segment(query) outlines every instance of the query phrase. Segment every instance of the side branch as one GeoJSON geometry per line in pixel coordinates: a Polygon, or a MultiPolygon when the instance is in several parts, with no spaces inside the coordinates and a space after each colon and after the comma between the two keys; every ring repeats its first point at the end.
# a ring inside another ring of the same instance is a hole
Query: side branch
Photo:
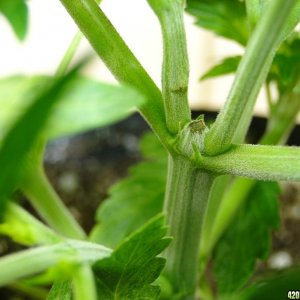
{"type": "Polygon", "coordinates": [[[162,96],[160,91],[147,73],[125,43],[116,30],[98,6],[94,0],[60,0],[68,12],[77,24],[79,28],[86,37],[97,53],[115,77],[121,82],[135,87],[146,96],[148,100],[140,110],[142,114],[165,145],[168,146],[168,140],[171,136],[166,127],[165,122],[165,117],[162,96]]]}
{"type": "Polygon", "coordinates": [[[220,174],[229,174],[239,176],[252,178],[260,180],[283,181],[300,181],[300,147],[294,147],[273,146],[251,145],[233,145],[227,152],[213,157],[207,156],[202,156],[200,164],[204,169],[220,174]]]}
{"type": "Polygon", "coordinates": [[[277,49],[286,36],[294,27],[297,23],[299,18],[295,17],[299,6],[295,6],[297,0],[275,0],[270,2],[270,6],[257,26],[247,46],[245,54],[239,66],[236,77],[225,105],[211,129],[206,136],[205,147],[206,153],[210,155],[215,155],[224,152],[230,147],[231,143],[242,143],[251,120],[254,104],[260,89],[266,77],[277,49]]]}

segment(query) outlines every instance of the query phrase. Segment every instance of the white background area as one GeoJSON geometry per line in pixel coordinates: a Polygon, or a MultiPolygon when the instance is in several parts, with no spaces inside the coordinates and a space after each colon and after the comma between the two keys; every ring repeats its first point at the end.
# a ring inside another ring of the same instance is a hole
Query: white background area
{"type": "MultiPolygon", "coordinates": [[[[77,30],[75,25],[61,4],[59,0],[29,0],[30,20],[29,32],[24,42],[19,42],[14,35],[4,17],[0,16],[0,77],[18,73],[33,74],[42,73],[53,74],[64,53],[77,30]]],[[[190,77],[189,100],[192,107],[198,109],[219,109],[225,100],[233,79],[231,75],[199,83],[199,78],[207,69],[227,56],[241,54],[243,50],[237,45],[221,39],[217,39],[213,34],[202,31],[194,25],[192,16],[185,16],[190,62],[190,77]]],[[[162,56],[162,44],[160,30],[157,19],[148,6],[146,0],[103,0],[101,6],[103,10],[117,29],[128,45],[157,84],[160,86],[160,79],[162,56]]],[[[115,82],[114,78],[99,59],[95,59],[88,68],[87,72],[97,79],[109,82],[115,82]]],[[[266,103],[262,94],[255,108],[256,114],[263,115],[266,111],[266,103]]],[[[80,47],[77,56],[92,50],[88,44],[85,40],[80,47]]]]}

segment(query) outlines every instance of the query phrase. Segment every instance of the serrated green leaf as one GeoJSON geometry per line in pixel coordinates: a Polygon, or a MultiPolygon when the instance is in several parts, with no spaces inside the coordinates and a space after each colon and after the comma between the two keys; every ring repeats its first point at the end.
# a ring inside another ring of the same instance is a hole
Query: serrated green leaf
{"type": "Polygon", "coordinates": [[[25,0],[0,0],[0,13],[1,13],[6,17],[13,29],[15,33],[20,40],[24,39],[26,35],[28,27],[28,10],[27,5],[25,0]]]}
{"type": "MultiPolygon", "coordinates": [[[[133,89],[125,86],[115,86],[98,82],[94,80],[77,76],[64,86],[60,94],[59,104],[55,107],[47,124],[44,134],[51,139],[58,138],[67,135],[79,133],[88,130],[113,123],[127,116],[135,110],[135,108],[143,103],[144,97],[133,89]]],[[[45,83],[51,79],[44,76],[27,77],[19,76],[14,76],[0,80],[0,103],[1,107],[0,116],[0,137],[4,135],[6,130],[10,127],[22,112],[29,106],[38,90],[43,89],[45,83]]]]}
{"type": "Polygon", "coordinates": [[[142,138],[140,147],[146,161],[130,168],[128,177],[115,184],[110,190],[110,196],[99,208],[97,214],[97,220],[99,223],[92,232],[91,236],[91,240],[95,242],[101,243],[110,247],[115,247],[118,243],[135,230],[147,222],[152,217],[159,213],[162,209],[164,195],[166,182],[167,162],[167,154],[157,139],[153,134],[148,134],[142,138]]]}
{"type": "Polygon", "coordinates": [[[244,285],[250,277],[254,270],[256,259],[265,259],[269,252],[270,244],[270,231],[279,226],[279,213],[278,200],[279,188],[277,184],[273,182],[257,182],[248,197],[244,204],[241,208],[232,224],[227,230],[216,246],[214,253],[213,264],[213,270],[216,279],[219,292],[224,295],[233,293],[244,285]]]}
{"type": "Polygon", "coordinates": [[[200,80],[204,80],[212,78],[230,74],[231,73],[235,73],[237,69],[241,59],[241,56],[233,56],[235,57],[230,57],[226,58],[218,64],[214,66],[201,76],[200,80]]]}
{"type": "Polygon", "coordinates": [[[158,299],[160,291],[159,287],[151,284],[157,279],[165,264],[165,259],[161,257],[156,257],[170,244],[170,239],[164,237],[166,233],[166,228],[164,224],[164,218],[161,216],[153,218],[150,222],[126,239],[123,243],[119,245],[109,258],[103,259],[96,263],[93,268],[96,275],[96,281],[98,288],[98,300],[109,300],[120,299],[125,300],[158,299]]]}
{"type": "Polygon", "coordinates": [[[238,0],[187,0],[187,12],[196,17],[196,24],[201,27],[206,29],[212,31],[218,35],[235,41],[242,45],[246,45],[249,35],[246,15],[246,11],[245,4],[238,0]]]}
{"type": "Polygon", "coordinates": [[[47,298],[47,300],[72,300],[72,285],[70,281],[66,280],[65,281],[61,280],[57,280],[53,285],[51,289],[47,298]]]}

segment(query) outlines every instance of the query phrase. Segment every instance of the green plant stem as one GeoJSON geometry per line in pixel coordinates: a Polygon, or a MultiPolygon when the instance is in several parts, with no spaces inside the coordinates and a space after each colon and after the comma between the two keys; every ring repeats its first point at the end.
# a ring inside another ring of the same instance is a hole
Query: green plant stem
{"type": "Polygon", "coordinates": [[[16,281],[22,278],[32,276],[44,271],[56,265],[60,262],[64,261],[78,263],[86,262],[87,263],[92,263],[100,259],[107,257],[111,254],[111,250],[103,246],[87,242],[83,242],[68,240],[67,242],[54,245],[38,247],[5,256],[0,259],[0,287],[16,281]]]}
{"type": "Polygon", "coordinates": [[[62,241],[62,237],[58,235],[53,231],[42,223],[21,207],[11,202],[10,202],[6,210],[4,217],[4,223],[0,224],[0,233],[8,236],[15,241],[24,245],[51,244],[57,243],[62,241]]]}
{"type": "Polygon", "coordinates": [[[202,221],[209,193],[213,182],[214,176],[200,170],[195,169],[194,165],[186,159],[181,157],[174,157],[169,156],[169,162],[168,177],[164,209],[167,216],[167,223],[169,227],[169,233],[174,239],[165,252],[167,260],[165,270],[165,274],[171,283],[175,293],[180,297],[177,299],[194,299],[197,280],[198,263],[199,245],[202,221]]]}
{"type": "Polygon", "coordinates": [[[74,273],[73,277],[74,295],[75,300],[80,300],[84,299],[93,300],[97,300],[97,294],[94,276],[90,265],[88,264],[82,264],[77,267],[77,268],[74,273]]]}
{"type": "Polygon", "coordinates": [[[267,82],[265,84],[266,97],[268,105],[269,113],[270,116],[272,114],[273,106],[272,94],[271,91],[270,84],[271,83],[267,82]]]}
{"type": "MultiPolygon", "coordinates": [[[[57,68],[56,73],[55,71],[55,76],[58,77],[65,75],[66,72],[71,63],[72,60],[79,46],[81,41],[82,41],[83,35],[81,32],[77,32],[71,42],[60,63],[57,68]]],[[[99,5],[100,2],[101,4],[101,0],[95,0],[95,2],[99,5]]]]}
{"type": "Polygon", "coordinates": [[[273,106],[272,111],[271,117],[268,122],[266,134],[263,136],[260,142],[262,144],[268,145],[277,144],[285,144],[286,141],[295,123],[296,118],[300,109],[300,95],[296,93],[292,92],[293,93],[288,93],[283,95],[279,100],[276,105],[273,106]]]}
{"type": "Polygon", "coordinates": [[[19,292],[29,297],[33,300],[43,300],[47,299],[48,292],[49,291],[44,288],[37,287],[31,286],[25,283],[20,282],[16,282],[16,283],[11,284],[7,287],[15,291],[17,290],[19,292]]]}
{"type": "Polygon", "coordinates": [[[269,0],[246,0],[245,3],[246,4],[247,16],[250,29],[253,30],[258,22],[259,18],[260,19],[263,8],[263,6],[267,3],[265,2],[269,0]]]}
{"type": "Polygon", "coordinates": [[[214,221],[210,229],[209,233],[210,237],[201,245],[200,254],[200,269],[202,273],[207,263],[208,258],[212,250],[216,243],[227,228],[229,224],[232,220],[239,207],[240,207],[244,199],[246,199],[249,193],[253,187],[256,181],[251,179],[243,178],[236,178],[233,182],[221,200],[218,208],[214,217],[214,221]]]}
{"type": "Polygon", "coordinates": [[[165,107],[166,118],[166,122],[169,130],[175,134],[187,123],[191,120],[191,115],[188,103],[188,95],[187,97],[189,70],[188,57],[186,43],[186,39],[183,19],[184,1],[180,0],[165,0],[161,1],[153,0],[147,0],[157,15],[161,25],[163,36],[163,42],[164,54],[162,76],[162,89],[165,107]]]}
{"type": "Polygon", "coordinates": [[[21,184],[21,189],[28,198],[30,202],[44,220],[54,229],[59,233],[69,238],[80,239],[85,239],[86,236],[83,230],[69,211],[65,206],[49,182],[41,166],[33,168],[29,168],[24,179],[21,184]]]}
{"type": "Polygon", "coordinates": [[[260,180],[281,181],[300,181],[300,151],[299,147],[272,146],[239,144],[240,145],[232,145],[230,149],[225,153],[214,156],[203,156],[200,165],[203,169],[220,175],[227,174],[260,180]]]}
{"type": "Polygon", "coordinates": [[[219,176],[215,179],[213,184],[211,192],[209,198],[208,203],[203,222],[200,245],[201,245],[200,250],[199,266],[200,272],[200,277],[204,271],[207,264],[207,253],[211,253],[207,249],[208,245],[210,245],[212,240],[211,236],[212,236],[211,232],[214,225],[217,213],[218,213],[231,177],[232,176],[227,175],[219,176]]]}
{"type": "Polygon", "coordinates": [[[112,73],[120,82],[134,86],[147,97],[147,101],[140,109],[140,111],[164,145],[172,151],[171,145],[173,138],[166,126],[163,99],[160,91],[130,50],[112,25],[101,10],[97,5],[94,0],[60,0],[76,23],[81,31],[86,37],[112,73]]]}
{"type": "Polygon", "coordinates": [[[231,143],[239,143],[243,141],[250,122],[253,108],[259,91],[262,85],[265,80],[276,51],[282,41],[286,26],[292,11],[296,3],[296,0],[274,0],[272,2],[257,26],[246,48],[246,52],[242,59],[238,69],[236,77],[227,100],[216,121],[206,136],[205,145],[206,154],[213,155],[224,152],[230,147],[231,143]]]}
{"type": "MultiPolygon", "coordinates": [[[[203,272],[208,260],[208,258],[214,246],[233,219],[236,212],[248,195],[256,181],[245,178],[236,178],[225,193],[222,200],[220,196],[219,202],[215,205],[216,200],[209,198],[214,203],[209,202],[208,210],[206,217],[208,219],[205,223],[205,233],[201,242],[200,257],[200,271],[203,272]],[[208,211],[212,211],[209,216],[208,211]]],[[[273,144],[284,143],[289,135],[292,129],[300,109],[300,95],[293,92],[282,96],[277,103],[269,120],[266,132],[263,136],[260,141],[261,144],[273,144]]],[[[218,190],[222,184],[228,182],[228,177],[224,180],[220,177],[216,179],[222,182],[218,186],[218,190]]],[[[217,190],[211,195],[218,194],[217,190]]]]}
{"type": "Polygon", "coordinates": [[[70,64],[81,41],[83,36],[81,32],[77,32],[70,44],[59,65],[55,73],[55,76],[58,77],[64,76],[70,64]]]}

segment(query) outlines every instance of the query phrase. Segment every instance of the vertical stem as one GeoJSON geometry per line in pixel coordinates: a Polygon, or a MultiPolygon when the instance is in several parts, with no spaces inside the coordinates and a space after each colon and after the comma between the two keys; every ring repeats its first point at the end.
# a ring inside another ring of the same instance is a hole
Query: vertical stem
{"type": "Polygon", "coordinates": [[[97,294],[95,281],[93,273],[90,265],[88,264],[83,264],[79,266],[78,266],[77,270],[74,273],[73,279],[74,293],[74,299],[77,300],[81,300],[85,299],[92,300],[97,300],[97,294]]]}
{"type": "Polygon", "coordinates": [[[300,109],[300,95],[296,93],[293,92],[282,95],[278,101],[273,107],[272,113],[267,125],[267,130],[260,142],[260,144],[284,144],[286,141],[295,123],[296,118],[300,109]]]}
{"type": "Polygon", "coordinates": [[[58,77],[63,76],[66,72],[70,64],[81,41],[83,36],[81,32],[77,32],[70,44],[59,65],[55,73],[55,76],[58,77]]]}
{"type": "Polygon", "coordinates": [[[249,126],[252,116],[252,111],[259,91],[267,75],[276,51],[283,39],[287,29],[290,29],[289,24],[291,13],[296,4],[296,0],[275,0],[270,2],[270,6],[257,26],[249,41],[244,55],[238,68],[236,76],[227,100],[217,119],[206,136],[205,145],[205,150],[208,155],[215,155],[224,152],[230,147],[231,143],[241,142],[244,138],[249,126]]]}
{"type": "Polygon", "coordinates": [[[173,157],[169,156],[169,163],[168,178],[164,209],[167,215],[167,223],[169,226],[169,233],[174,239],[165,252],[165,255],[167,259],[165,271],[165,275],[170,281],[174,289],[175,294],[181,298],[177,299],[194,299],[197,280],[199,245],[202,222],[207,201],[214,177],[215,176],[194,168],[191,162],[181,157],[173,157]]]}
{"type": "Polygon", "coordinates": [[[154,0],[148,0],[149,3],[158,17],[160,22],[163,35],[163,43],[164,53],[162,73],[162,88],[166,117],[166,123],[169,131],[175,134],[187,123],[191,120],[187,94],[188,89],[189,67],[184,24],[183,19],[184,1],[180,0],[164,0],[160,1],[154,0]]]}

